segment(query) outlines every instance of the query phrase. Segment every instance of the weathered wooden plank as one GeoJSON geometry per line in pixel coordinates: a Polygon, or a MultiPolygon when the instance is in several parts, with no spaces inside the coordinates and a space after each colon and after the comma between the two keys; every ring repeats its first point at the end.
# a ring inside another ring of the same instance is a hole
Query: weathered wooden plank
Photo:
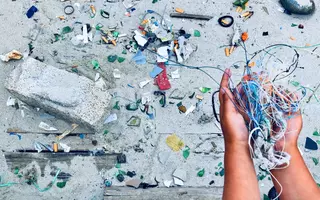
{"type": "Polygon", "coordinates": [[[22,169],[31,163],[34,162],[38,164],[41,170],[41,174],[43,174],[46,165],[50,165],[56,162],[64,162],[70,165],[73,158],[80,156],[86,159],[93,159],[94,164],[97,166],[98,170],[107,169],[111,169],[117,162],[117,154],[112,154],[94,155],[89,151],[78,151],[66,153],[64,152],[56,152],[58,153],[46,152],[45,151],[40,153],[30,152],[4,152],[5,158],[8,166],[12,171],[16,167],[22,169]]]}
{"type": "Polygon", "coordinates": [[[208,188],[203,187],[199,188],[193,187],[182,187],[160,188],[140,189],[136,189],[128,187],[108,187],[104,196],[104,200],[162,200],[216,200],[221,199],[222,194],[223,190],[223,187],[206,187],[208,188]]]}

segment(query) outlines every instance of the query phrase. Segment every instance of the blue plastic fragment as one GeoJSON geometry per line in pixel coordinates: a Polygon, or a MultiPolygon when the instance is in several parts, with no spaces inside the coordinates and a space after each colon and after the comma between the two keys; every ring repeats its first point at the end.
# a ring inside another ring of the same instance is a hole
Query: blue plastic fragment
{"type": "Polygon", "coordinates": [[[137,50],[139,51],[136,53],[132,59],[134,61],[135,61],[136,64],[146,64],[146,57],[142,54],[141,50],[137,50]]]}
{"type": "Polygon", "coordinates": [[[131,12],[135,11],[137,9],[135,8],[131,8],[131,12]]]}
{"type": "Polygon", "coordinates": [[[84,139],[85,137],[85,135],[81,133],[82,134],[79,134],[80,139],[84,139]]]}
{"type": "Polygon", "coordinates": [[[27,17],[30,18],[34,15],[34,13],[38,11],[38,9],[34,6],[33,6],[30,8],[29,9],[26,14],[27,17]]]}
{"type": "Polygon", "coordinates": [[[133,88],[135,87],[130,84],[127,84],[128,87],[133,88]]]}
{"type": "Polygon", "coordinates": [[[318,150],[318,146],[316,142],[310,138],[308,137],[306,137],[305,148],[309,150],[318,150]]]}
{"type": "Polygon", "coordinates": [[[22,138],[22,136],[14,132],[10,132],[9,135],[12,136],[17,136],[19,139],[20,141],[22,138]]]}
{"type": "Polygon", "coordinates": [[[152,113],[147,113],[147,114],[149,118],[149,119],[153,120],[154,118],[154,114],[152,113]]]}
{"type": "Polygon", "coordinates": [[[278,200],[280,199],[276,198],[278,195],[278,194],[275,188],[276,187],[273,187],[269,190],[268,194],[268,198],[271,199],[278,200]]]}
{"type": "Polygon", "coordinates": [[[156,67],[155,65],[153,69],[149,74],[151,78],[154,78],[163,71],[163,69],[159,67],[156,65],[156,67]]]}
{"type": "Polygon", "coordinates": [[[147,10],[147,13],[152,14],[150,13],[154,13],[154,11],[152,10],[147,10]]]}
{"type": "Polygon", "coordinates": [[[187,40],[188,39],[191,37],[191,34],[184,34],[184,36],[187,40]]]}

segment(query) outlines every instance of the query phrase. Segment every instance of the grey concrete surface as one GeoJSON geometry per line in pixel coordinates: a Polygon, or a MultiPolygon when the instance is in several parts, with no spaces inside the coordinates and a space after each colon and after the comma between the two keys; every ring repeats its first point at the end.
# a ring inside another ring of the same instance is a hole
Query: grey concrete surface
{"type": "Polygon", "coordinates": [[[27,58],[22,64],[16,67],[8,77],[6,81],[5,86],[15,97],[31,106],[43,109],[44,111],[73,123],[77,123],[92,130],[100,131],[103,126],[105,119],[109,115],[111,108],[110,101],[112,96],[104,89],[96,86],[94,82],[88,78],[65,71],[43,63],[33,58],[27,58]]]}
{"type": "MultiPolygon", "coordinates": [[[[28,53],[28,45],[35,26],[40,27],[39,35],[33,43],[34,49],[31,57],[44,57],[45,63],[70,72],[72,66],[78,65],[79,75],[89,77],[92,81],[97,71],[92,69],[91,60],[98,60],[101,67],[100,74],[110,83],[108,92],[114,96],[111,105],[119,101],[121,109],[110,111],[118,115],[118,120],[103,127],[110,133],[97,132],[94,136],[83,139],[76,137],[68,137],[62,140],[74,150],[80,146],[90,150],[105,148],[109,152],[124,152],[127,156],[127,163],[121,165],[121,170],[135,170],[138,176],[143,175],[144,181],[152,183],[155,175],[163,188],[163,180],[169,180],[176,167],[183,167],[187,172],[186,186],[197,187],[223,187],[223,177],[215,175],[217,164],[223,161],[223,139],[213,134],[220,131],[214,123],[202,124],[197,122],[204,113],[212,117],[211,93],[204,94],[203,104],[200,108],[187,116],[180,114],[176,106],[177,100],[169,100],[176,103],[163,108],[159,104],[159,98],[151,95],[152,105],[156,110],[155,120],[151,120],[141,111],[127,111],[124,106],[131,100],[148,92],[153,93],[158,87],[150,83],[141,90],[138,86],[139,82],[150,78],[149,73],[152,69],[157,56],[144,51],[149,63],[142,65],[137,65],[130,60],[134,54],[123,55],[127,60],[122,63],[108,63],[107,56],[111,54],[121,55],[124,46],[131,38],[145,10],[152,9],[160,13],[172,13],[176,7],[182,8],[188,13],[212,15],[214,19],[207,21],[171,19],[175,29],[183,28],[191,34],[195,28],[201,32],[201,38],[191,37],[189,42],[199,47],[185,64],[192,66],[217,66],[224,69],[239,61],[244,62],[244,52],[240,47],[229,57],[225,57],[223,46],[229,44],[233,34],[233,29],[220,27],[216,21],[219,16],[231,14],[241,29],[249,33],[249,39],[246,43],[249,55],[269,45],[281,43],[299,46],[311,45],[319,43],[319,11],[310,16],[287,15],[278,11],[280,4],[275,0],[258,0],[250,1],[250,9],[256,13],[244,23],[232,5],[232,0],[223,1],[205,0],[162,0],[154,4],[149,0],[142,0],[136,5],[131,17],[124,16],[125,9],[121,3],[104,3],[100,1],[90,2],[83,0],[76,0],[64,2],[57,0],[39,0],[37,4],[27,0],[21,1],[4,0],[0,2],[0,44],[0,53],[4,54],[14,49],[28,53]],[[70,39],[81,32],[81,25],[75,24],[76,22],[89,23],[94,27],[99,22],[106,27],[118,24],[118,32],[129,34],[129,38],[123,38],[116,46],[102,45],[91,42],[84,46],[73,46],[70,39]],[[102,8],[110,13],[110,19],[105,19],[98,15],[91,19],[88,12],[79,12],[77,8],[74,13],[62,21],[55,17],[63,15],[64,6],[77,3],[88,8],[93,3],[98,10],[102,8]],[[175,132],[191,149],[190,157],[186,160],[182,157],[182,151],[172,152],[165,142],[166,137],[175,132]],[[75,27],[74,32],[67,34],[66,39],[50,44],[54,33],[60,33],[61,29],[67,25],[75,27]],[[127,127],[126,122],[133,115],[141,116],[142,122],[141,127],[127,127]],[[33,3],[39,10],[32,19],[27,19],[25,12],[33,3]],[[158,154],[163,151],[171,152],[165,165],[158,161],[158,154]],[[119,68],[121,75],[120,79],[113,80],[112,71],[119,68]],[[196,176],[198,169],[206,169],[206,174],[201,178],[196,176]],[[145,135],[143,129],[147,126],[153,127],[151,134],[145,135]],[[303,30],[291,26],[292,23],[305,25],[303,30]],[[98,141],[97,147],[90,144],[93,139],[98,141]],[[212,152],[212,141],[216,144],[217,150],[212,152]],[[262,36],[263,31],[268,31],[270,36],[262,36]],[[135,88],[131,88],[126,85],[132,84],[135,88]],[[211,180],[216,182],[209,186],[211,180]],[[296,40],[290,40],[291,35],[296,40]]],[[[60,189],[55,186],[47,192],[40,193],[31,185],[17,185],[0,189],[0,195],[6,199],[71,199],[102,199],[106,189],[102,184],[105,178],[111,178],[114,186],[124,186],[114,178],[117,168],[99,171],[92,163],[83,162],[81,158],[76,158],[69,167],[63,163],[57,166],[73,175],[65,188],[60,189]]],[[[7,128],[17,127],[24,130],[39,131],[38,126],[41,120],[63,131],[70,128],[70,123],[57,118],[53,119],[42,118],[43,110],[38,111],[29,105],[24,108],[25,117],[20,116],[22,111],[5,105],[10,94],[4,87],[5,80],[14,68],[24,61],[14,61],[7,63],[0,62],[0,126],[1,139],[0,146],[1,151],[12,151],[16,149],[32,148],[35,141],[51,144],[56,137],[36,134],[22,135],[22,140],[5,132],[7,128]]],[[[283,84],[294,80],[313,89],[318,85],[320,64],[318,48],[298,49],[300,57],[299,67],[294,74],[284,80],[283,84]]],[[[310,103],[302,102],[304,125],[299,141],[303,156],[312,174],[319,174],[320,170],[312,161],[312,157],[320,157],[319,151],[313,152],[303,151],[306,135],[318,141],[320,139],[312,135],[313,131],[319,128],[318,114],[320,109],[319,103],[312,97],[310,103]]],[[[217,90],[219,86],[201,71],[184,68],[179,68],[181,79],[170,79],[172,87],[167,94],[177,87],[189,94],[195,93],[200,94],[197,88],[204,86],[217,90]]],[[[284,62],[276,67],[284,68],[291,63],[293,54],[286,49],[278,49],[276,54],[284,62]]],[[[3,156],[0,157],[0,174],[5,175],[5,181],[19,181],[8,169],[3,156]]],[[[271,181],[266,178],[259,182],[261,196],[269,191],[272,185],[271,181]]],[[[243,66],[240,62],[238,69],[232,67],[233,79],[235,83],[240,79],[243,72],[243,66]]],[[[39,185],[44,186],[51,181],[50,166],[45,171],[46,176],[39,179],[39,185]]],[[[218,82],[221,77],[221,71],[212,69],[205,70],[218,82]]],[[[187,97],[181,101],[187,108],[197,102],[187,97]]],[[[276,71],[275,62],[264,66],[276,71]]],[[[170,65],[167,70],[169,74],[178,68],[170,65]]],[[[312,95],[308,90],[307,95],[312,95]]]]}

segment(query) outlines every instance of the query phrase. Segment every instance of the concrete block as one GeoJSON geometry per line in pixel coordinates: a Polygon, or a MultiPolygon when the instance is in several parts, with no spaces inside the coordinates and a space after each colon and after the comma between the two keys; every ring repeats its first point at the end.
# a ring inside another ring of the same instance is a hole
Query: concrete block
{"type": "Polygon", "coordinates": [[[109,115],[111,96],[108,92],[103,90],[96,86],[94,82],[85,77],[62,70],[38,61],[32,58],[28,58],[19,66],[14,69],[6,80],[5,86],[11,93],[22,101],[32,106],[39,107],[56,116],[66,120],[86,127],[93,130],[99,130],[102,128],[105,117],[109,115]]]}

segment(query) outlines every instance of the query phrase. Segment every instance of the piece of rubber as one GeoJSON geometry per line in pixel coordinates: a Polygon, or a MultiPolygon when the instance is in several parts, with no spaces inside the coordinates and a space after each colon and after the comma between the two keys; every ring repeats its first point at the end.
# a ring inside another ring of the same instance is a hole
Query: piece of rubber
{"type": "Polygon", "coordinates": [[[67,5],[66,7],[65,5],[64,12],[66,15],[70,15],[74,13],[74,7],[70,5],[67,5]],[[66,12],[66,10],[69,8],[71,8],[71,11],[70,12],[66,12]]]}
{"type": "Polygon", "coordinates": [[[232,26],[234,22],[234,18],[232,16],[228,15],[224,16],[223,16],[218,19],[219,26],[220,25],[223,27],[228,27],[232,26]],[[232,21],[228,24],[225,24],[221,21],[225,19],[229,19],[232,21]]]}

